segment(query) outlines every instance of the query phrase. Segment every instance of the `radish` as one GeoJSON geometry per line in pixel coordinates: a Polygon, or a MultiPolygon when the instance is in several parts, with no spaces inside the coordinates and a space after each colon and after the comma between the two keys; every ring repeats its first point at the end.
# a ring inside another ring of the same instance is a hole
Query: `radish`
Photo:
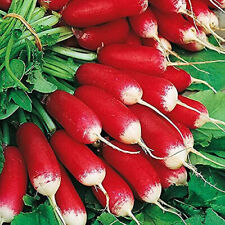
{"type": "Polygon", "coordinates": [[[5,10],[3,11],[8,11],[9,8],[11,4],[12,0],[0,0],[0,9],[5,10]]]}
{"type": "MultiPolygon", "coordinates": [[[[63,164],[79,182],[86,186],[97,186],[103,191],[107,198],[107,202],[109,199],[107,193],[102,185],[102,182],[104,178],[106,173],[105,168],[103,164],[99,158],[85,145],[79,143],[75,141],[68,135],[62,130],[60,130],[55,132],[51,138],[50,142],[56,154],[59,159],[63,164]]],[[[106,205],[108,206],[108,201],[106,205]]]]}
{"type": "Polygon", "coordinates": [[[103,125],[103,129],[112,137],[121,142],[128,144],[135,144],[137,143],[143,147],[146,152],[147,150],[150,154],[149,149],[148,149],[143,142],[141,138],[141,126],[139,121],[135,115],[124,105],[119,101],[111,95],[107,93],[103,90],[94,86],[86,85],[77,88],[74,95],[86,104],[97,114],[101,121],[103,125]]]}
{"type": "Polygon", "coordinates": [[[214,91],[216,94],[216,90],[210,85],[205,81],[193,77],[185,71],[179,68],[169,66],[165,72],[161,74],[160,73],[160,77],[168,80],[175,86],[178,92],[182,92],[193,83],[197,84],[200,83],[204,84],[214,91]]]}
{"type": "Polygon", "coordinates": [[[57,192],[56,193],[56,201],[62,213],[64,219],[67,225],[85,225],[87,220],[87,216],[85,208],[83,202],[82,202],[69,177],[66,172],[62,166],[60,166],[61,176],[61,183],[59,188],[57,192]]]}
{"type": "Polygon", "coordinates": [[[177,105],[173,110],[167,114],[171,119],[179,122],[191,129],[194,129],[202,127],[206,122],[211,122],[215,124],[218,128],[223,130],[225,132],[223,128],[218,125],[219,124],[225,125],[225,122],[216,119],[210,118],[207,110],[205,106],[201,103],[197,101],[188,98],[184,96],[179,95],[178,98],[181,103],[182,104],[177,105]]]}
{"type": "Polygon", "coordinates": [[[0,224],[5,223],[10,223],[14,218],[18,214],[22,211],[23,207],[23,197],[26,193],[27,181],[27,176],[23,158],[21,154],[17,148],[12,146],[9,146],[4,149],[4,156],[5,160],[4,167],[0,176],[0,224]]]}
{"type": "Polygon", "coordinates": [[[125,42],[124,41],[125,44],[136,45],[142,45],[140,38],[131,30],[130,30],[128,34],[128,36],[125,42]]]}
{"type": "Polygon", "coordinates": [[[77,29],[73,28],[73,30],[74,34],[77,39],[80,46],[86,49],[93,50],[95,50],[100,47],[114,43],[123,43],[127,39],[129,30],[129,26],[126,20],[127,19],[117,19],[119,20],[112,21],[101,25],[85,28],[82,30],[77,29]]]}
{"type": "Polygon", "coordinates": [[[73,0],[68,3],[67,7],[63,10],[62,15],[63,19],[68,25],[76,27],[86,27],[95,25],[107,22],[124,17],[140,14],[146,10],[148,5],[148,0],[129,0],[131,1],[123,0],[106,1],[104,0],[86,0],[85,2],[82,0],[73,0]]]}
{"type": "MultiPolygon", "coordinates": [[[[135,193],[142,201],[155,204],[161,208],[162,210],[170,212],[175,214],[183,220],[181,216],[176,212],[172,211],[169,205],[165,203],[159,198],[161,193],[162,186],[161,188],[160,180],[156,172],[147,159],[141,154],[136,155],[130,154],[125,154],[121,152],[113,151],[109,146],[104,146],[102,151],[104,159],[116,170],[117,170],[128,183],[131,187],[135,193]],[[164,204],[170,208],[170,209],[164,208],[160,203],[164,204]]],[[[131,145],[127,145],[114,141],[112,141],[113,144],[132,152],[136,151],[138,146],[136,147],[131,145]]]]}
{"type": "MultiPolygon", "coordinates": [[[[104,165],[106,169],[106,175],[102,183],[109,196],[109,204],[110,212],[117,216],[123,216],[121,217],[130,216],[138,225],[139,223],[132,213],[131,211],[134,205],[134,199],[133,194],[129,186],[128,185],[120,176],[115,170],[106,163],[104,161],[104,165]]],[[[93,186],[92,190],[95,196],[103,207],[107,206],[106,205],[106,200],[105,195],[101,192],[103,191],[96,190],[93,186]]]]}
{"type": "Polygon", "coordinates": [[[59,10],[63,8],[69,1],[70,0],[50,0],[52,1],[46,0],[38,0],[39,4],[50,10],[59,10]]]}
{"type": "Polygon", "coordinates": [[[57,206],[55,200],[55,195],[60,185],[61,175],[59,165],[55,156],[46,138],[42,132],[39,127],[32,123],[23,123],[18,130],[16,135],[17,143],[22,154],[24,158],[27,168],[30,180],[33,186],[39,193],[48,197],[51,204],[55,212],[60,218],[64,225],[65,223],[57,206]]]}
{"type": "Polygon", "coordinates": [[[176,130],[166,121],[159,116],[154,112],[146,107],[137,104],[128,107],[137,116],[140,121],[142,129],[142,137],[144,141],[149,148],[154,149],[154,155],[158,157],[162,157],[166,159],[160,161],[166,166],[171,169],[177,169],[181,167],[184,163],[187,157],[187,151],[185,146],[183,140],[176,130]]]}
{"type": "Polygon", "coordinates": [[[220,53],[225,54],[225,52],[220,48],[213,45],[208,42],[206,34],[203,40],[197,37],[197,32],[195,28],[190,22],[185,20],[180,14],[164,14],[160,12],[156,9],[152,9],[152,10],[156,17],[158,22],[159,30],[160,34],[168,40],[176,44],[181,45],[185,45],[193,42],[197,42],[208,48],[212,50],[214,50],[220,53]]]}
{"type": "MultiPolygon", "coordinates": [[[[63,127],[70,136],[77,141],[84,144],[90,144],[95,142],[99,140],[103,141],[104,143],[111,144],[101,136],[102,126],[100,121],[96,114],[86,105],[76,97],[64,91],[58,90],[49,95],[46,102],[46,107],[51,116],[57,120],[63,127]]],[[[118,149],[115,145],[114,148],[118,150],[122,151],[124,150],[118,149]]]]}

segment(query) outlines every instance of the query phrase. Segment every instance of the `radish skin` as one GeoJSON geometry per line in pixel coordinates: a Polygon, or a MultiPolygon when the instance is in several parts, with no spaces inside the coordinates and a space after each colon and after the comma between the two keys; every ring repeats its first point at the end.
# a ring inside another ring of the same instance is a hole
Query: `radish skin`
{"type": "Polygon", "coordinates": [[[56,201],[62,213],[64,219],[67,225],[85,225],[87,220],[87,216],[86,211],[84,205],[79,196],[66,172],[62,166],[60,166],[61,176],[61,183],[59,188],[57,192],[56,193],[56,201]]]}
{"type": "Polygon", "coordinates": [[[113,1],[97,0],[99,1],[93,0],[88,0],[84,2],[83,0],[73,0],[68,3],[67,7],[63,10],[62,15],[64,21],[69,25],[75,27],[87,27],[107,22],[124,17],[140,14],[146,10],[148,5],[148,0],[132,0],[128,2],[127,0],[117,0],[113,1]]]}
{"type": "Polygon", "coordinates": [[[129,30],[129,26],[126,20],[127,19],[119,19],[114,21],[106,23],[102,25],[94,26],[86,28],[82,30],[77,29],[73,29],[74,34],[80,46],[86,49],[91,50],[97,50],[97,48],[114,43],[123,43],[127,39],[129,30]]]}
{"type": "Polygon", "coordinates": [[[5,163],[0,177],[0,220],[1,224],[5,222],[10,223],[14,218],[18,214],[22,211],[23,207],[23,196],[25,195],[27,186],[27,175],[25,166],[23,158],[21,154],[17,148],[12,146],[7,146],[4,150],[5,163]]]}
{"type": "Polygon", "coordinates": [[[70,0],[50,0],[52,1],[46,0],[38,0],[39,4],[50,10],[59,10],[63,8],[69,1],[70,0]]]}
{"type": "Polygon", "coordinates": [[[128,34],[128,36],[125,42],[124,43],[124,44],[133,45],[138,45],[138,46],[142,45],[140,38],[131,30],[130,31],[128,34]]]}
{"type": "Polygon", "coordinates": [[[11,4],[12,0],[0,0],[0,9],[5,10],[3,11],[8,11],[9,8],[11,4]]]}

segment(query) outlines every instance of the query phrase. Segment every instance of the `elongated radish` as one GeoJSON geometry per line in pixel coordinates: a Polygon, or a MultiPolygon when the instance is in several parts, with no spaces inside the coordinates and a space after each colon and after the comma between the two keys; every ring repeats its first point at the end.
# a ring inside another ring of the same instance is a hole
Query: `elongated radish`
{"type": "Polygon", "coordinates": [[[64,224],[66,224],[62,218],[55,201],[55,194],[59,187],[60,186],[61,176],[59,165],[53,151],[46,138],[42,132],[39,127],[32,123],[23,123],[18,130],[16,135],[17,143],[22,154],[24,158],[27,168],[30,180],[34,188],[41,194],[47,196],[54,209],[64,224]]]}
{"type": "Polygon", "coordinates": [[[125,44],[136,45],[142,45],[140,38],[131,30],[130,30],[128,34],[128,36],[125,42],[124,41],[125,44]]]}
{"type": "MultiPolygon", "coordinates": [[[[134,199],[132,191],[128,185],[120,175],[111,167],[106,163],[104,161],[104,165],[106,169],[106,175],[102,183],[109,196],[109,204],[110,212],[117,216],[123,216],[121,217],[129,216],[136,221],[137,225],[139,223],[132,213],[131,211],[132,211],[134,204],[134,199]]],[[[100,190],[96,190],[93,186],[92,190],[94,194],[102,206],[105,207],[106,205],[106,199],[104,193],[100,190]]]]}
{"type": "Polygon", "coordinates": [[[142,130],[142,137],[145,142],[147,146],[154,150],[154,155],[161,157],[168,157],[163,160],[159,160],[167,167],[171,169],[177,169],[181,167],[185,161],[187,156],[187,151],[183,141],[181,137],[177,131],[167,121],[163,119],[154,112],[146,107],[137,104],[128,107],[139,119],[141,124],[142,130]]]}
{"type": "Polygon", "coordinates": [[[113,45],[106,46],[100,49],[98,53],[98,58],[99,62],[103,64],[112,66],[120,69],[131,70],[150,74],[152,73],[159,74],[165,71],[168,63],[166,60],[165,56],[158,50],[154,48],[143,46],[138,46],[123,44],[111,44],[113,45]]]}
{"type": "Polygon", "coordinates": [[[183,18],[181,14],[165,14],[160,12],[156,9],[152,9],[152,10],[155,15],[157,19],[160,34],[164,37],[170,41],[179,45],[185,45],[193,42],[197,42],[210,49],[221,53],[224,54],[224,50],[209,43],[206,36],[204,37],[206,38],[202,39],[198,38],[196,29],[195,28],[191,23],[183,18]]]}
{"type": "Polygon", "coordinates": [[[86,28],[82,29],[84,30],[76,29],[74,27],[73,31],[77,39],[80,46],[86,49],[93,50],[95,50],[100,47],[114,43],[123,43],[127,39],[129,30],[129,26],[126,20],[127,19],[120,19],[100,25],[86,28]]]}
{"type": "Polygon", "coordinates": [[[155,0],[149,0],[150,7],[152,5],[158,9],[156,10],[159,10],[165,13],[180,13],[178,12],[182,11],[186,10],[186,1],[184,0],[159,0],[161,1],[155,0]]]}
{"type": "Polygon", "coordinates": [[[3,11],[8,11],[9,8],[11,4],[12,0],[0,0],[0,9],[5,10],[3,11]]]}
{"type": "Polygon", "coordinates": [[[167,114],[171,119],[179,122],[183,124],[189,128],[192,129],[200,128],[202,126],[207,122],[211,122],[218,126],[219,126],[220,129],[224,130],[223,128],[218,125],[219,124],[225,125],[225,122],[215,119],[209,117],[209,114],[205,106],[201,103],[199,101],[193,100],[184,96],[179,95],[178,98],[180,102],[184,103],[184,106],[180,105],[176,106],[173,111],[172,111],[167,114]]]}
{"type": "MultiPolygon", "coordinates": [[[[167,204],[165,204],[169,209],[164,208],[160,203],[164,204],[164,202],[159,198],[161,193],[161,188],[160,180],[156,172],[147,159],[141,154],[137,155],[125,154],[121,152],[116,153],[112,151],[112,148],[105,146],[103,148],[103,156],[106,161],[116,170],[117,170],[128,183],[131,187],[135,193],[141,200],[146,202],[155,204],[161,208],[162,210],[170,212],[175,214],[183,220],[179,214],[171,209],[171,207],[167,204]]],[[[114,141],[111,142],[115,145],[120,146],[132,152],[136,151],[137,146],[127,145],[114,141]]]]}
{"type": "Polygon", "coordinates": [[[22,211],[23,207],[23,197],[26,193],[27,181],[27,177],[26,170],[23,158],[21,154],[17,148],[12,146],[9,146],[4,149],[4,154],[5,160],[4,167],[0,176],[0,224],[5,223],[3,222],[9,223],[13,220],[14,216],[18,214],[22,211]]]}
{"type": "Polygon", "coordinates": [[[45,7],[50,10],[59,10],[63,8],[69,1],[70,0],[50,0],[52,1],[44,0],[38,0],[39,4],[45,7]]]}
{"type": "MultiPolygon", "coordinates": [[[[90,144],[100,140],[106,143],[110,144],[101,135],[102,125],[99,119],[95,113],[86,105],[76,97],[64,91],[58,90],[48,96],[46,103],[47,110],[51,115],[54,118],[62,125],[69,135],[79,142],[85,144],[90,144]]],[[[115,147],[114,147],[116,150],[121,150],[115,147]]]]}
{"type": "MultiPolygon", "coordinates": [[[[104,178],[106,173],[105,168],[103,164],[99,158],[85,145],[79,143],[75,141],[63,130],[58,130],[60,131],[55,132],[51,138],[50,142],[57,156],[62,163],[72,174],[78,181],[84,185],[89,186],[98,186],[104,193],[107,197],[107,202],[108,200],[108,196],[105,190],[102,185],[102,182],[104,178]]],[[[108,206],[108,201],[106,205],[108,206]]]]}
{"type": "Polygon", "coordinates": [[[79,196],[69,177],[66,172],[62,166],[60,166],[61,176],[61,183],[59,188],[57,192],[56,193],[56,201],[62,213],[64,219],[67,225],[85,225],[87,220],[87,216],[86,211],[84,205],[79,196]]]}
{"type": "Polygon", "coordinates": [[[161,77],[170,81],[176,88],[178,92],[182,92],[193,83],[197,83],[196,84],[200,83],[204,84],[214,91],[216,94],[216,90],[209,84],[206,81],[198,79],[193,77],[185,71],[179,68],[174,68],[176,67],[169,66],[165,72],[159,75],[161,77]]]}
{"type": "Polygon", "coordinates": [[[141,128],[140,123],[136,116],[124,105],[118,100],[103,90],[94,86],[86,85],[76,88],[75,96],[86,104],[97,114],[101,121],[103,125],[103,129],[111,136],[117,140],[127,144],[134,144],[139,143],[137,144],[143,145],[141,138],[141,128]]]}
{"type": "Polygon", "coordinates": [[[132,1],[122,0],[109,1],[101,0],[88,0],[84,2],[83,0],[75,0],[69,2],[66,8],[62,11],[63,20],[69,25],[76,27],[86,27],[95,25],[103,23],[124,17],[135,15],[139,14],[146,10],[148,4],[148,0],[130,0],[132,1]]]}

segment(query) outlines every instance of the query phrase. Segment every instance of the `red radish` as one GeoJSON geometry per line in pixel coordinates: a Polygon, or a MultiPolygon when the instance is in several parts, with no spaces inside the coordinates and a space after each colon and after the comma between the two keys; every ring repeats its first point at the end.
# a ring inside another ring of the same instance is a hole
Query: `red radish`
{"type": "Polygon", "coordinates": [[[150,7],[152,5],[158,9],[156,10],[163,11],[165,13],[180,13],[178,12],[182,11],[186,10],[186,1],[184,0],[159,0],[161,1],[155,0],[149,0],[150,7]]]}
{"type": "Polygon", "coordinates": [[[73,31],[77,39],[80,46],[86,49],[93,50],[95,50],[100,47],[114,43],[123,43],[127,39],[129,30],[129,26],[126,20],[127,19],[117,19],[119,20],[112,21],[101,25],[85,28],[83,30],[75,29],[74,27],[73,31]]]}
{"type": "Polygon", "coordinates": [[[154,155],[161,157],[167,157],[163,160],[161,162],[171,169],[177,169],[182,166],[186,159],[187,155],[186,148],[183,141],[181,137],[178,133],[176,129],[169,124],[166,120],[163,119],[154,112],[146,107],[137,104],[128,107],[139,119],[141,124],[142,130],[142,137],[144,141],[149,148],[154,149],[154,155]]]}
{"type": "Polygon", "coordinates": [[[176,44],[181,45],[185,45],[193,42],[197,42],[208,48],[224,54],[225,54],[225,52],[220,48],[213,45],[208,42],[206,34],[204,38],[205,39],[201,39],[197,36],[197,32],[194,26],[188,21],[183,18],[181,14],[165,14],[160,12],[156,9],[152,9],[152,10],[155,15],[157,19],[160,34],[168,40],[176,44]]]}
{"type": "MultiPolygon", "coordinates": [[[[126,182],[120,176],[114,169],[104,162],[104,164],[106,168],[106,174],[105,178],[102,183],[109,196],[109,204],[110,212],[117,216],[123,216],[121,217],[129,216],[136,221],[137,225],[139,223],[132,213],[131,211],[134,205],[134,199],[133,194],[130,188],[126,182]]],[[[106,205],[106,200],[105,195],[101,192],[103,191],[96,190],[95,188],[91,188],[94,194],[102,206],[105,207],[106,205]]]]}
{"type": "Polygon", "coordinates": [[[194,78],[189,74],[185,71],[179,68],[174,68],[176,67],[169,66],[165,72],[161,74],[160,73],[160,77],[168,80],[175,86],[178,92],[182,92],[193,83],[200,83],[204,84],[214,91],[216,94],[216,90],[210,85],[205,81],[198,79],[194,78]]]}
{"type": "Polygon", "coordinates": [[[11,4],[12,0],[0,0],[0,9],[5,10],[3,11],[8,11],[9,8],[11,4]]]}
{"type": "Polygon", "coordinates": [[[86,211],[84,205],[79,196],[69,177],[63,167],[62,166],[60,167],[61,173],[61,183],[59,188],[57,192],[56,193],[56,201],[62,213],[64,219],[67,225],[85,225],[87,220],[87,216],[86,211]]]}
{"type": "Polygon", "coordinates": [[[164,55],[158,50],[157,49],[144,46],[136,46],[125,44],[111,44],[113,45],[106,46],[101,49],[98,53],[98,58],[99,62],[103,64],[112,66],[120,69],[131,70],[146,73],[153,74],[151,73],[159,74],[165,71],[168,64],[164,55]]]}
{"type": "Polygon", "coordinates": [[[79,182],[86,186],[99,186],[100,188],[108,198],[108,196],[105,190],[102,185],[102,182],[104,178],[106,173],[104,165],[100,159],[85,145],[74,141],[64,130],[60,130],[55,132],[51,138],[51,144],[56,154],[59,159],[63,164],[79,182]]]}
{"type": "MultiPolygon", "coordinates": [[[[59,165],[57,160],[46,138],[42,132],[39,127],[32,123],[25,123],[21,125],[16,135],[17,143],[22,154],[24,158],[27,168],[30,180],[34,188],[41,194],[47,196],[57,214],[61,217],[61,215],[56,205],[55,198],[55,194],[60,186],[61,176],[59,165]]],[[[60,218],[62,221],[63,223],[63,218],[60,218]]]]}
{"type": "MultiPolygon", "coordinates": [[[[90,144],[95,142],[98,140],[105,142],[103,143],[111,144],[101,136],[102,126],[100,121],[96,114],[86,105],[76,97],[64,91],[58,90],[49,95],[46,102],[46,106],[47,110],[53,118],[54,118],[62,125],[69,135],[77,141],[84,144],[90,144]]],[[[122,151],[124,150],[119,149],[114,146],[114,148],[118,150],[122,151]]]]}
{"type": "Polygon", "coordinates": [[[97,114],[101,121],[103,125],[103,129],[111,136],[117,140],[127,144],[134,144],[138,143],[141,144],[141,128],[139,120],[137,118],[128,108],[115,98],[103,90],[93,86],[85,85],[77,88],[74,95],[86,104],[97,114]]]}
{"type": "Polygon", "coordinates": [[[79,45],[76,38],[74,36],[70,38],[62,42],[61,41],[62,45],[69,47],[75,47],[75,48],[79,47],[79,45]]]}
{"type": "Polygon", "coordinates": [[[9,223],[13,220],[14,216],[18,214],[22,211],[23,207],[23,197],[26,193],[27,181],[27,176],[23,158],[21,154],[17,148],[12,146],[9,146],[4,149],[4,154],[5,160],[4,167],[0,176],[0,224],[5,223],[3,222],[9,223]]]}
{"type": "Polygon", "coordinates": [[[148,0],[129,0],[131,1],[123,0],[106,1],[104,0],[86,0],[85,2],[82,0],[73,0],[68,3],[67,7],[63,10],[62,15],[64,21],[69,25],[76,27],[86,27],[95,25],[107,22],[124,17],[140,14],[146,10],[148,5],[148,0]]]}
{"type": "Polygon", "coordinates": [[[184,106],[180,105],[176,106],[173,111],[172,111],[167,114],[171,119],[179,122],[183,124],[189,128],[192,129],[200,128],[202,126],[207,122],[211,122],[217,125],[218,126],[217,124],[221,124],[225,125],[225,122],[211,118],[210,118],[207,110],[205,106],[201,103],[197,101],[191,99],[184,96],[179,95],[178,98],[180,102],[184,104],[184,106]]]}
{"type": "Polygon", "coordinates": [[[51,1],[47,0],[38,0],[39,4],[45,7],[50,10],[59,10],[63,8],[69,1],[70,0],[49,0],[51,1]]]}
{"type": "Polygon", "coordinates": [[[128,34],[128,36],[125,42],[124,41],[125,44],[136,45],[142,45],[140,38],[132,31],[131,30],[128,34]]]}

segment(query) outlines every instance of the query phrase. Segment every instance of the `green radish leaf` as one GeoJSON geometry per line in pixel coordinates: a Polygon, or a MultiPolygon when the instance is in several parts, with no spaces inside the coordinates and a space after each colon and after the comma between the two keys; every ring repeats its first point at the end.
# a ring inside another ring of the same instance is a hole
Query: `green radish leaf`
{"type": "Polygon", "coordinates": [[[164,192],[162,194],[162,199],[166,202],[167,202],[172,199],[177,198],[184,198],[188,193],[188,188],[185,186],[174,186],[174,185],[164,190],[164,192]]]}
{"type": "MultiPolygon", "coordinates": [[[[208,111],[211,118],[217,119],[223,121],[225,121],[225,106],[224,108],[225,102],[225,93],[219,92],[215,94],[211,91],[202,91],[195,94],[188,96],[192,99],[199,101],[205,105],[208,111]]],[[[200,145],[203,147],[205,147],[209,146],[212,139],[218,139],[223,138],[225,137],[225,133],[213,124],[211,123],[206,123],[205,125],[198,129],[194,130],[192,130],[192,132],[194,136],[195,144],[200,145]]],[[[219,125],[224,129],[225,129],[225,125],[219,125]]]]}
{"type": "MultiPolygon", "coordinates": [[[[18,79],[21,80],[24,74],[25,70],[25,65],[23,61],[18,59],[12,59],[10,62],[10,67],[13,72],[18,79]]],[[[9,88],[16,87],[15,81],[11,78],[10,74],[8,73],[6,69],[1,73],[0,80],[0,90],[9,88]]]]}
{"type": "Polygon", "coordinates": [[[11,225],[51,225],[59,225],[59,224],[56,219],[52,208],[48,203],[49,202],[45,202],[45,203],[40,205],[30,213],[23,213],[23,212],[16,216],[15,217],[13,221],[12,220],[11,225]]]}
{"type": "Polygon", "coordinates": [[[13,103],[9,103],[9,104],[6,109],[1,110],[0,113],[0,120],[6,119],[7,118],[13,114],[19,107],[18,105],[13,103]]]}
{"type": "Polygon", "coordinates": [[[225,217],[225,203],[224,205],[225,200],[225,196],[219,196],[219,197],[212,201],[211,206],[213,210],[214,210],[224,217],[225,217]]]}
{"type": "MultiPolygon", "coordinates": [[[[191,225],[204,225],[204,217],[201,215],[197,215],[193,216],[185,220],[186,224],[191,225]]],[[[178,222],[180,223],[176,223],[173,225],[181,225],[185,224],[182,222],[178,222]]]]}
{"type": "Polygon", "coordinates": [[[118,219],[112,214],[106,213],[102,213],[96,220],[100,222],[100,224],[104,225],[108,225],[113,223],[115,225],[122,225],[123,223],[118,220],[120,219],[118,219]]]}
{"type": "MultiPolygon", "coordinates": [[[[204,73],[197,70],[194,67],[190,66],[181,66],[180,68],[188,72],[192,77],[207,81],[210,85],[214,87],[217,91],[225,88],[225,76],[223,76],[223,71],[225,71],[225,62],[220,62],[216,63],[213,63],[200,65],[196,65],[199,69],[203,70],[209,73],[209,74],[204,73]]],[[[225,60],[225,56],[224,54],[220,54],[214,51],[208,49],[200,51],[201,52],[189,52],[178,47],[174,47],[175,52],[176,52],[184,59],[189,62],[199,62],[206,61],[221,60],[225,60]]],[[[209,89],[206,85],[202,84],[193,84],[187,89],[192,90],[207,90],[209,89]]],[[[179,59],[172,57],[173,61],[180,61],[179,59]]]]}
{"type": "Polygon", "coordinates": [[[204,223],[204,225],[211,225],[216,224],[221,225],[225,225],[225,220],[221,217],[215,212],[211,209],[207,209],[206,211],[206,215],[204,223]]]}
{"type": "Polygon", "coordinates": [[[34,85],[32,89],[42,93],[50,93],[56,90],[58,88],[55,85],[45,80],[43,76],[42,77],[42,73],[41,70],[34,70],[29,76],[27,80],[27,82],[34,85]]]}
{"type": "MultiPolygon", "coordinates": [[[[225,167],[220,166],[201,157],[195,154],[192,153],[188,156],[190,156],[190,160],[192,165],[203,165],[210,166],[214,168],[221,169],[225,169],[225,167]]],[[[225,166],[225,159],[218,157],[214,155],[199,151],[201,153],[207,157],[208,158],[225,166]]]]}
{"type": "Polygon", "coordinates": [[[86,194],[85,193],[85,198],[84,200],[86,207],[95,211],[97,211],[102,212],[103,208],[102,207],[97,200],[91,190],[88,190],[86,194]]]}
{"type": "Polygon", "coordinates": [[[13,89],[12,91],[11,89],[10,95],[10,99],[11,97],[13,101],[22,108],[27,111],[31,112],[32,110],[32,104],[31,100],[28,95],[24,91],[20,90],[13,89]]]}
{"type": "Polygon", "coordinates": [[[38,205],[38,201],[40,200],[40,196],[36,195],[35,197],[31,196],[28,194],[26,194],[23,198],[24,204],[27,206],[31,206],[29,207],[36,208],[38,205]]]}

